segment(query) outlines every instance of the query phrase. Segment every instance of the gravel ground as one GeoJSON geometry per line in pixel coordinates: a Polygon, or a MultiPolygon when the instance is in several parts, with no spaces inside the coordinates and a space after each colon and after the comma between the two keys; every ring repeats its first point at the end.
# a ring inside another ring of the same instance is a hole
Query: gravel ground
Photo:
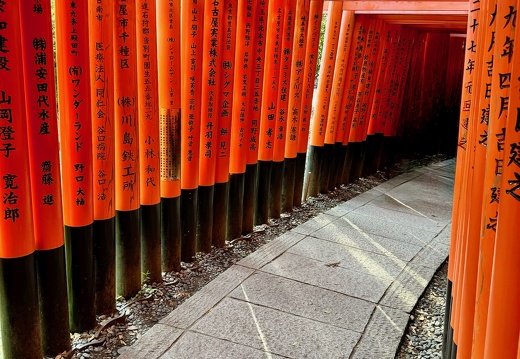
{"type": "Polygon", "coordinates": [[[420,359],[441,358],[442,341],[444,326],[444,317],[446,301],[447,281],[447,272],[448,264],[447,260],[437,271],[432,280],[419,300],[410,317],[409,323],[406,332],[401,342],[395,359],[420,359]]]}
{"type": "MultiPolygon", "coordinates": [[[[109,359],[117,357],[119,348],[132,344],[138,339],[152,326],[219,274],[260,247],[289,230],[325,211],[342,203],[408,169],[444,160],[448,157],[442,154],[433,156],[424,156],[410,161],[406,160],[401,161],[401,166],[397,165],[385,172],[378,172],[373,175],[356,181],[327,194],[309,198],[300,208],[295,208],[292,213],[283,213],[280,219],[270,220],[269,225],[255,227],[254,232],[241,240],[230,243],[224,248],[213,248],[212,253],[198,253],[193,263],[182,263],[182,271],[163,273],[163,283],[144,284],[141,291],[133,298],[127,301],[121,299],[117,303],[117,312],[110,316],[98,316],[98,327],[88,332],[71,334],[73,350],[57,355],[54,359],[77,358],[109,359]]],[[[425,310],[423,322],[431,320],[425,310]]],[[[417,358],[416,353],[411,356],[400,356],[397,358],[417,358]]],[[[424,355],[418,358],[431,358],[424,355]]]]}

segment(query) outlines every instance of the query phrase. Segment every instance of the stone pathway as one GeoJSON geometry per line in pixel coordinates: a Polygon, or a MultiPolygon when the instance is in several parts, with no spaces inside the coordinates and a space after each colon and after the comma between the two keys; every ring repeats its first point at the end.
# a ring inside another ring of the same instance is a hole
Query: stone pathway
{"type": "Polygon", "coordinates": [[[359,358],[374,359],[393,358],[408,322],[410,313],[438,267],[443,263],[449,253],[451,210],[455,162],[449,160],[400,175],[318,216],[275,239],[224,272],[153,327],[132,346],[120,349],[121,358],[270,358],[359,358]]]}

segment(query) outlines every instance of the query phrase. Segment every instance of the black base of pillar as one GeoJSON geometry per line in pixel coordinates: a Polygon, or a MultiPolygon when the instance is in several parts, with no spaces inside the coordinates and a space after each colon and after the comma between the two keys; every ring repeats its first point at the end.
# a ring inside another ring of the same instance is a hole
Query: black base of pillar
{"type": "Polygon", "coordinates": [[[162,269],[164,272],[168,272],[172,271],[176,272],[180,271],[181,253],[181,238],[182,234],[181,229],[181,197],[167,198],[161,198],[161,247],[162,269]]]}
{"type": "Polygon", "coordinates": [[[320,172],[324,151],[324,147],[310,145],[308,150],[309,156],[309,163],[308,172],[310,172],[307,187],[308,188],[307,195],[308,196],[316,197],[318,195],[320,187],[320,172]]]}
{"type": "Polygon", "coordinates": [[[324,194],[329,191],[329,183],[331,168],[332,170],[331,163],[333,159],[334,145],[332,144],[325,144],[323,147],[323,156],[321,162],[320,173],[320,177],[319,192],[324,194]]]}
{"type": "Polygon", "coordinates": [[[255,225],[267,224],[269,216],[269,202],[270,182],[272,167],[272,161],[258,161],[258,189],[256,202],[255,215],[255,225]]]}
{"type": "Polygon", "coordinates": [[[359,143],[358,144],[358,152],[356,157],[353,162],[351,171],[353,172],[354,179],[358,179],[362,177],[363,175],[363,171],[364,163],[366,152],[366,142],[361,142],[359,143]]]}
{"type": "Polygon", "coordinates": [[[137,294],[141,288],[141,265],[140,228],[139,209],[127,211],[120,211],[116,210],[116,295],[121,296],[125,298],[129,298],[137,294]]]}
{"type": "Polygon", "coordinates": [[[365,157],[363,165],[362,174],[363,177],[366,177],[370,175],[375,172],[373,166],[373,162],[376,155],[376,139],[374,135],[369,135],[366,140],[365,143],[365,157]]]}
{"type": "Polygon", "coordinates": [[[221,248],[225,246],[225,243],[227,231],[227,217],[229,201],[229,181],[224,183],[216,183],[214,186],[213,209],[213,219],[212,240],[212,244],[216,247],[221,248]]]}
{"type": "Polygon", "coordinates": [[[400,150],[398,147],[398,143],[396,143],[395,137],[384,137],[383,140],[382,150],[382,154],[380,162],[380,169],[389,168],[395,163],[397,155],[399,154],[400,150]]]}
{"type": "Polygon", "coordinates": [[[0,258],[0,324],[2,340],[3,358],[15,358],[42,359],[42,353],[37,285],[34,253],[26,256],[17,258],[0,258]]]}
{"type": "Polygon", "coordinates": [[[198,191],[197,221],[197,251],[208,253],[211,252],[213,225],[213,204],[214,186],[199,186],[198,191]]]}
{"type": "Polygon", "coordinates": [[[278,162],[273,161],[272,164],[271,175],[270,190],[269,201],[270,199],[269,208],[269,217],[274,218],[280,218],[281,211],[282,193],[283,174],[284,166],[284,161],[278,162]]]}
{"type": "Polygon", "coordinates": [[[306,153],[298,153],[296,159],[295,178],[294,185],[294,189],[293,206],[300,207],[302,203],[303,191],[303,187],[305,175],[306,153]]]}
{"type": "Polygon", "coordinates": [[[229,241],[238,238],[242,235],[244,199],[244,189],[245,173],[238,174],[231,174],[229,182],[230,183],[229,192],[229,204],[227,214],[227,240],[229,241]]]}
{"type": "Polygon", "coordinates": [[[342,142],[338,142],[334,144],[333,159],[332,169],[330,173],[329,184],[329,190],[331,191],[335,189],[340,187],[342,183],[342,174],[344,169],[345,159],[347,151],[347,146],[343,146],[342,142]]]}
{"type": "Polygon", "coordinates": [[[115,217],[103,220],[95,220],[93,224],[94,257],[95,279],[95,310],[97,315],[113,313],[116,308],[116,295],[115,284],[116,280],[115,267],[115,217]]]}
{"type": "Polygon", "coordinates": [[[182,232],[181,239],[182,237],[181,250],[181,261],[188,263],[192,262],[196,253],[197,243],[197,213],[198,193],[198,189],[187,190],[189,189],[181,189],[181,228],[182,232]]]}
{"type": "Polygon", "coordinates": [[[69,314],[69,323],[71,332],[82,332],[90,330],[96,326],[94,282],[93,240],[93,225],[78,227],[64,226],[68,292],[69,314]]]}
{"type": "MultiPolygon", "coordinates": [[[[42,343],[42,349],[44,354],[53,357],[62,352],[71,349],[68,315],[67,286],[65,256],[65,247],[63,245],[57,248],[48,250],[39,250],[34,253],[36,264],[40,318],[40,324],[42,343]]],[[[111,299],[115,304],[115,294],[111,299]]]]}
{"type": "Polygon", "coordinates": [[[161,258],[161,207],[160,203],[152,205],[141,205],[141,261],[142,281],[149,281],[149,283],[158,283],[162,281],[161,258]]]}
{"type": "Polygon", "coordinates": [[[257,169],[258,165],[256,164],[247,164],[246,169],[244,182],[243,199],[243,211],[242,234],[245,235],[253,232],[254,222],[255,204],[257,193],[257,169]]]}
{"type": "Polygon", "coordinates": [[[282,212],[292,212],[293,208],[294,197],[295,189],[295,180],[296,166],[297,158],[286,158],[285,160],[283,177],[282,200],[282,212]]]}
{"type": "Polygon", "coordinates": [[[355,143],[350,143],[345,147],[347,147],[346,152],[345,159],[343,167],[341,183],[345,185],[351,182],[350,181],[350,180],[352,172],[352,166],[354,159],[356,151],[355,147],[355,143]]]}
{"type": "Polygon", "coordinates": [[[446,301],[444,323],[444,328],[442,344],[442,351],[441,351],[443,359],[451,359],[451,353],[453,341],[453,332],[451,326],[452,297],[452,283],[449,279],[447,285],[446,301]]]}

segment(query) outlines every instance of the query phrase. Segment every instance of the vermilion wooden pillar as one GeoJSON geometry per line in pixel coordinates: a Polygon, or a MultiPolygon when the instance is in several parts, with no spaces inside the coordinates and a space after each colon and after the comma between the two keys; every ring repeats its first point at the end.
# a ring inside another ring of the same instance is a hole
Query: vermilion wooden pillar
{"type": "Polygon", "coordinates": [[[296,14],[296,0],[285,0],[282,40],[280,56],[280,73],[278,81],[279,85],[277,104],[277,115],[275,119],[273,148],[273,158],[269,198],[270,205],[269,212],[269,217],[276,218],[280,217],[282,201],[282,188],[284,171],[285,148],[286,138],[287,122],[290,116],[288,112],[288,107],[290,96],[290,90],[293,85],[290,81],[292,70],[293,42],[295,26],[297,21],[296,14]]]}
{"type": "MultiPolygon", "coordinates": [[[[55,2],[56,21],[58,91],[60,122],[60,130],[62,189],[65,232],[65,241],[69,305],[70,331],[79,332],[91,329],[96,325],[95,310],[93,244],[93,184],[92,133],[89,57],[88,19],[81,14],[88,14],[87,0],[79,1],[60,0],[55,2]],[[71,33],[77,34],[71,37],[71,33]]],[[[45,181],[52,180],[49,175],[45,175],[45,181]]]]}
{"type": "Polygon", "coordinates": [[[181,139],[181,49],[180,45],[181,39],[180,0],[157,0],[157,22],[158,68],[160,140],[161,222],[161,247],[162,271],[179,271],[181,258],[181,139]]]}
{"type": "Polygon", "coordinates": [[[298,146],[299,131],[299,127],[301,115],[301,106],[303,98],[305,81],[304,74],[307,32],[309,21],[310,0],[298,0],[296,5],[294,41],[292,53],[292,57],[289,98],[288,109],[288,119],[285,147],[285,159],[283,179],[282,200],[282,211],[287,212],[291,212],[294,204],[296,167],[298,146]]]}
{"type": "Polygon", "coordinates": [[[182,262],[192,262],[197,248],[196,239],[196,233],[199,172],[199,157],[202,76],[202,65],[204,22],[204,2],[195,0],[181,1],[181,27],[190,31],[181,31],[181,102],[182,106],[181,119],[181,215],[182,234],[181,255],[182,262]]]}
{"type": "Polygon", "coordinates": [[[217,2],[210,0],[205,0],[203,52],[202,57],[202,78],[200,142],[199,179],[197,218],[197,237],[198,251],[210,252],[212,243],[213,223],[214,190],[216,169],[216,159],[217,155],[216,142],[220,116],[217,109],[220,101],[220,84],[222,76],[222,66],[218,66],[222,62],[223,16],[223,1],[217,2]]]}
{"type": "Polygon", "coordinates": [[[262,99],[260,109],[260,117],[258,141],[258,191],[256,200],[255,215],[255,224],[267,224],[269,216],[269,203],[270,183],[275,135],[275,125],[277,114],[277,103],[278,97],[280,65],[282,58],[282,52],[284,9],[285,0],[272,0],[269,4],[266,36],[265,65],[263,79],[262,99]]]}
{"type": "Polygon", "coordinates": [[[268,1],[261,0],[256,3],[255,17],[253,55],[254,60],[252,92],[252,97],[249,98],[249,106],[248,115],[251,119],[247,133],[246,160],[246,167],[244,183],[243,212],[242,234],[247,234],[253,231],[255,207],[258,189],[257,182],[258,152],[259,151],[258,142],[263,84],[264,78],[266,38],[267,18],[269,3],[268,1]]]}
{"type": "Polygon", "coordinates": [[[460,307],[458,318],[457,357],[468,358],[472,356],[474,340],[473,334],[476,298],[476,289],[479,281],[477,275],[479,257],[480,237],[483,231],[481,224],[481,219],[483,211],[483,196],[484,186],[482,180],[485,176],[486,154],[486,147],[479,143],[482,131],[487,132],[487,125],[480,122],[481,106],[490,101],[486,99],[486,90],[485,79],[488,75],[482,72],[482,66],[487,50],[484,44],[487,28],[485,22],[489,15],[486,2],[482,3],[480,14],[482,21],[475,29],[474,35],[477,46],[474,66],[471,62],[464,67],[473,73],[471,90],[473,94],[467,127],[468,132],[467,139],[467,161],[468,165],[464,174],[466,178],[463,188],[466,208],[465,212],[463,232],[466,236],[462,237],[464,252],[459,253],[464,264],[460,268],[458,300],[460,307]]]}
{"type": "Polygon", "coordinates": [[[137,56],[137,84],[139,108],[138,112],[139,134],[140,216],[141,264],[142,280],[153,283],[162,281],[161,260],[161,219],[160,212],[161,208],[160,175],[160,136],[158,84],[157,33],[156,0],[138,0],[136,4],[137,8],[136,20],[137,56]]]}
{"type": "Polygon", "coordinates": [[[355,20],[353,32],[353,42],[351,46],[348,65],[347,67],[348,71],[346,75],[344,92],[340,109],[340,118],[341,127],[338,128],[336,135],[337,142],[341,141],[346,150],[341,177],[341,183],[348,183],[352,174],[352,168],[354,160],[358,160],[360,146],[353,142],[349,145],[350,134],[352,130],[353,109],[361,71],[363,53],[366,41],[367,28],[364,16],[357,16],[355,20]]]}
{"type": "Polygon", "coordinates": [[[3,41],[0,59],[0,122],[2,127],[0,165],[4,201],[0,205],[2,213],[0,228],[0,325],[2,335],[3,356],[13,358],[41,358],[40,326],[34,252],[35,248],[33,218],[32,214],[30,172],[27,136],[24,90],[24,74],[22,62],[22,43],[19,2],[12,1],[0,3],[0,37],[3,41]]]}
{"type": "Polygon", "coordinates": [[[350,11],[343,11],[338,46],[338,50],[334,72],[326,130],[324,142],[324,146],[329,155],[325,155],[327,159],[324,163],[324,169],[327,169],[326,163],[330,162],[330,168],[322,172],[320,181],[325,188],[325,182],[328,182],[327,189],[333,191],[337,184],[336,178],[339,167],[343,168],[344,159],[346,154],[346,147],[344,147],[342,141],[336,142],[337,133],[342,131],[344,127],[341,107],[343,98],[346,91],[344,91],[347,74],[349,73],[349,58],[354,28],[354,13],[350,11]]]}
{"type": "Polygon", "coordinates": [[[303,196],[304,177],[306,177],[305,170],[305,166],[307,159],[307,150],[309,135],[310,121],[314,91],[314,85],[316,73],[316,65],[319,60],[317,57],[320,39],[321,24],[323,11],[323,0],[311,0],[309,14],[309,23],[305,45],[306,51],[304,66],[304,73],[303,94],[300,113],[301,113],[298,134],[298,138],[295,177],[293,204],[300,207],[303,196]]]}
{"type": "Polygon", "coordinates": [[[330,2],[329,4],[327,21],[324,39],[317,92],[317,96],[311,126],[311,137],[308,158],[309,164],[308,195],[315,196],[320,192],[320,172],[323,161],[326,156],[324,146],[325,135],[327,126],[327,120],[329,108],[329,103],[333,86],[333,78],[341,26],[342,8],[342,2],[330,2]]]}
{"type": "MultiPolygon", "coordinates": [[[[474,178],[484,178],[484,181],[480,180],[480,195],[481,205],[478,225],[480,242],[478,257],[478,266],[476,279],[475,310],[473,329],[473,338],[472,351],[476,357],[483,357],[486,334],[487,317],[490,291],[494,249],[494,240],[484,241],[482,234],[482,224],[486,224],[482,220],[482,210],[488,204],[484,202],[484,193],[488,191],[486,178],[491,181],[493,177],[490,171],[486,177],[484,167],[480,176],[474,178]]],[[[475,77],[480,77],[480,88],[478,92],[479,101],[472,114],[477,120],[475,157],[478,164],[482,167],[486,162],[488,140],[491,91],[493,87],[492,80],[495,41],[493,39],[497,21],[495,16],[481,23],[485,35],[482,42],[485,46],[481,56],[480,66],[472,71],[477,71],[475,77]]],[[[493,13],[498,5],[496,0],[487,1],[487,14],[493,13]]]]}
{"type": "MultiPolygon", "coordinates": [[[[25,115],[21,114],[17,121],[27,120],[28,149],[30,164],[34,235],[36,246],[35,254],[41,329],[43,354],[53,356],[70,348],[66,273],[61,188],[60,167],[56,105],[56,94],[52,40],[51,6],[50,1],[41,1],[37,12],[30,6],[20,6],[24,78],[25,82],[25,115]],[[42,184],[42,178],[49,176],[53,179],[42,184]]],[[[16,133],[6,117],[6,124],[1,124],[3,141],[16,137],[16,133]]],[[[18,58],[17,66],[21,66],[18,58]]]]}
{"type": "MultiPolygon", "coordinates": [[[[473,95],[472,90],[473,72],[468,69],[464,72],[461,103],[461,116],[459,134],[454,194],[451,241],[450,250],[450,259],[448,270],[448,284],[447,311],[446,315],[450,317],[450,321],[448,326],[445,330],[445,335],[443,352],[446,357],[456,357],[458,339],[457,341],[456,322],[457,315],[456,304],[458,299],[457,294],[457,278],[460,262],[459,258],[462,251],[461,244],[463,236],[463,232],[461,227],[463,223],[462,216],[463,211],[462,200],[464,177],[463,173],[467,163],[466,159],[467,157],[468,125],[473,95]]],[[[466,41],[465,58],[465,64],[474,62],[476,58],[476,40],[471,24],[480,22],[480,4],[475,3],[471,3],[468,21],[468,28],[466,41]]]]}
{"type": "Polygon", "coordinates": [[[223,9],[224,15],[222,29],[223,35],[221,47],[221,67],[222,71],[221,80],[219,86],[220,98],[217,111],[219,118],[219,122],[216,134],[216,169],[214,195],[212,244],[217,247],[224,247],[227,234],[227,227],[229,203],[229,172],[231,127],[233,100],[236,38],[238,0],[225,0],[223,9]]]}
{"type": "Polygon", "coordinates": [[[367,40],[361,73],[361,81],[358,87],[358,95],[356,98],[356,107],[359,100],[360,106],[357,113],[355,107],[352,121],[356,120],[358,124],[358,128],[356,132],[356,140],[365,143],[365,158],[363,162],[362,175],[366,176],[370,174],[374,171],[374,164],[379,138],[368,137],[368,130],[374,91],[376,84],[376,76],[380,60],[381,38],[382,24],[382,20],[372,20],[369,24],[367,40]]]}
{"type": "Polygon", "coordinates": [[[391,26],[387,24],[383,24],[380,34],[380,49],[379,64],[374,79],[372,97],[369,106],[366,119],[368,127],[367,130],[367,136],[374,136],[377,148],[374,151],[374,167],[370,170],[377,170],[386,165],[386,154],[389,149],[386,146],[383,135],[384,130],[382,126],[382,120],[379,115],[379,109],[381,108],[383,100],[383,94],[386,92],[385,83],[386,76],[389,71],[390,58],[390,54],[392,47],[392,30],[391,26]]]}
{"type": "Polygon", "coordinates": [[[92,107],[93,178],[94,196],[94,222],[93,227],[94,251],[96,314],[105,314],[115,311],[115,221],[115,148],[114,125],[114,99],[113,54],[114,8],[108,0],[89,0],[89,43],[92,107]]]}
{"type": "Polygon", "coordinates": [[[128,298],[135,295],[141,288],[140,224],[139,207],[140,209],[139,140],[138,120],[139,108],[145,104],[139,104],[137,71],[136,0],[121,0],[113,3],[114,11],[114,90],[115,147],[116,225],[116,294],[128,298]]]}
{"type": "Polygon", "coordinates": [[[230,178],[229,205],[227,214],[228,218],[228,224],[227,237],[229,241],[241,237],[243,230],[243,222],[245,209],[244,196],[253,195],[244,191],[244,186],[247,156],[247,139],[246,134],[251,126],[248,116],[249,101],[252,89],[253,63],[254,13],[255,5],[252,0],[238,3],[237,16],[237,34],[245,34],[236,38],[235,65],[231,127],[230,152],[230,164],[229,168],[230,178]]]}
{"type": "Polygon", "coordinates": [[[519,180],[520,164],[518,157],[520,123],[519,70],[520,53],[514,51],[513,44],[519,33],[516,21],[518,6],[517,1],[501,1],[497,3],[496,26],[496,39],[494,52],[488,145],[488,161],[493,160],[493,167],[487,163],[486,168],[494,173],[493,188],[485,185],[484,198],[486,206],[483,219],[485,226],[484,241],[495,238],[495,247],[490,290],[484,357],[514,357],[518,344],[518,334],[520,330],[520,274],[518,264],[520,249],[518,241],[519,180]],[[498,195],[498,206],[493,206],[497,204],[495,195],[498,195]],[[493,193],[494,187],[498,187],[493,193]]]}

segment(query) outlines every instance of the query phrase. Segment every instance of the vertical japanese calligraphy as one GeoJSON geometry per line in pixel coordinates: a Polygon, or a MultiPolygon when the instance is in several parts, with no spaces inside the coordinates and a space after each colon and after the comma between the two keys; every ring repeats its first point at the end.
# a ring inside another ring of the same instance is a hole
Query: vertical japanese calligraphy
{"type": "Polygon", "coordinates": [[[94,192],[94,219],[103,220],[115,217],[115,180],[114,176],[115,156],[114,130],[113,69],[113,8],[107,0],[97,1],[94,5],[91,0],[89,8],[90,38],[90,49],[91,59],[90,63],[91,77],[92,109],[93,156],[94,192]]]}
{"type": "Polygon", "coordinates": [[[183,72],[181,78],[181,102],[182,106],[181,121],[181,165],[182,169],[181,176],[181,185],[182,189],[192,190],[197,188],[199,178],[199,151],[201,108],[202,62],[203,51],[204,19],[204,2],[195,0],[181,2],[182,17],[183,25],[186,31],[182,31],[181,67],[183,72]]]}
{"type": "Polygon", "coordinates": [[[118,0],[114,5],[115,14],[114,25],[114,84],[115,94],[114,99],[115,149],[116,209],[122,211],[134,210],[139,208],[139,155],[138,150],[139,136],[137,122],[138,118],[137,73],[136,23],[135,0],[118,0]]]}
{"type": "MultiPolygon", "coordinates": [[[[89,225],[93,223],[93,203],[92,128],[90,81],[88,34],[88,26],[87,19],[82,15],[87,13],[87,1],[64,1],[57,5],[57,25],[56,30],[59,46],[57,50],[59,96],[62,169],[62,176],[64,220],[65,225],[73,227],[89,225]]],[[[42,175],[42,184],[53,181],[50,172],[42,175]]]]}
{"type": "MultiPolygon", "coordinates": [[[[41,250],[54,249],[64,244],[63,229],[63,221],[58,136],[58,129],[56,107],[56,95],[52,41],[51,13],[50,4],[46,1],[38,2],[40,11],[35,11],[29,6],[22,7],[23,43],[26,96],[26,101],[30,162],[33,179],[31,183],[36,249],[41,250]]],[[[10,126],[2,127],[3,138],[9,138],[15,135],[10,126]]]]}
{"type": "Polygon", "coordinates": [[[137,13],[136,20],[137,58],[138,98],[139,108],[138,112],[139,132],[140,198],[140,203],[144,205],[154,205],[160,202],[160,160],[159,113],[158,88],[157,45],[156,0],[140,0],[137,5],[137,13]]]}
{"type": "MultiPolygon", "coordinates": [[[[33,6],[21,6],[23,65],[24,70],[27,129],[29,148],[33,218],[36,248],[36,264],[41,324],[42,348],[46,355],[54,355],[70,348],[67,290],[63,222],[57,117],[56,108],[56,96],[52,29],[50,0],[33,0],[33,6]],[[42,184],[43,176],[48,176],[53,180],[42,184]]],[[[3,134],[12,133],[11,127],[7,125],[7,129],[2,128],[3,134]]]]}
{"type": "Polygon", "coordinates": [[[2,269],[0,273],[0,303],[2,314],[0,321],[0,330],[9,335],[2,335],[2,349],[4,357],[17,358],[30,356],[35,358],[42,357],[41,351],[39,314],[34,257],[35,243],[32,219],[31,190],[24,91],[24,75],[22,57],[20,11],[21,4],[17,1],[0,1],[0,125],[1,129],[0,144],[2,150],[0,154],[0,176],[2,180],[2,201],[0,205],[2,220],[0,224],[0,262],[2,269]]]}
{"type": "Polygon", "coordinates": [[[139,135],[138,124],[139,108],[145,105],[139,102],[138,94],[137,61],[136,8],[136,0],[119,0],[114,3],[114,101],[115,153],[116,223],[116,294],[126,297],[134,296],[141,288],[140,222],[139,218],[140,196],[139,135]]]}
{"type": "Polygon", "coordinates": [[[180,36],[180,0],[157,0],[157,35],[159,103],[160,109],[160,150],[161,196],[165,198],[172,198],[180,196],[181,189],[180,184],[181,161],[180,156],[181,143],[180,132],[181,85],[180,36]]]}

